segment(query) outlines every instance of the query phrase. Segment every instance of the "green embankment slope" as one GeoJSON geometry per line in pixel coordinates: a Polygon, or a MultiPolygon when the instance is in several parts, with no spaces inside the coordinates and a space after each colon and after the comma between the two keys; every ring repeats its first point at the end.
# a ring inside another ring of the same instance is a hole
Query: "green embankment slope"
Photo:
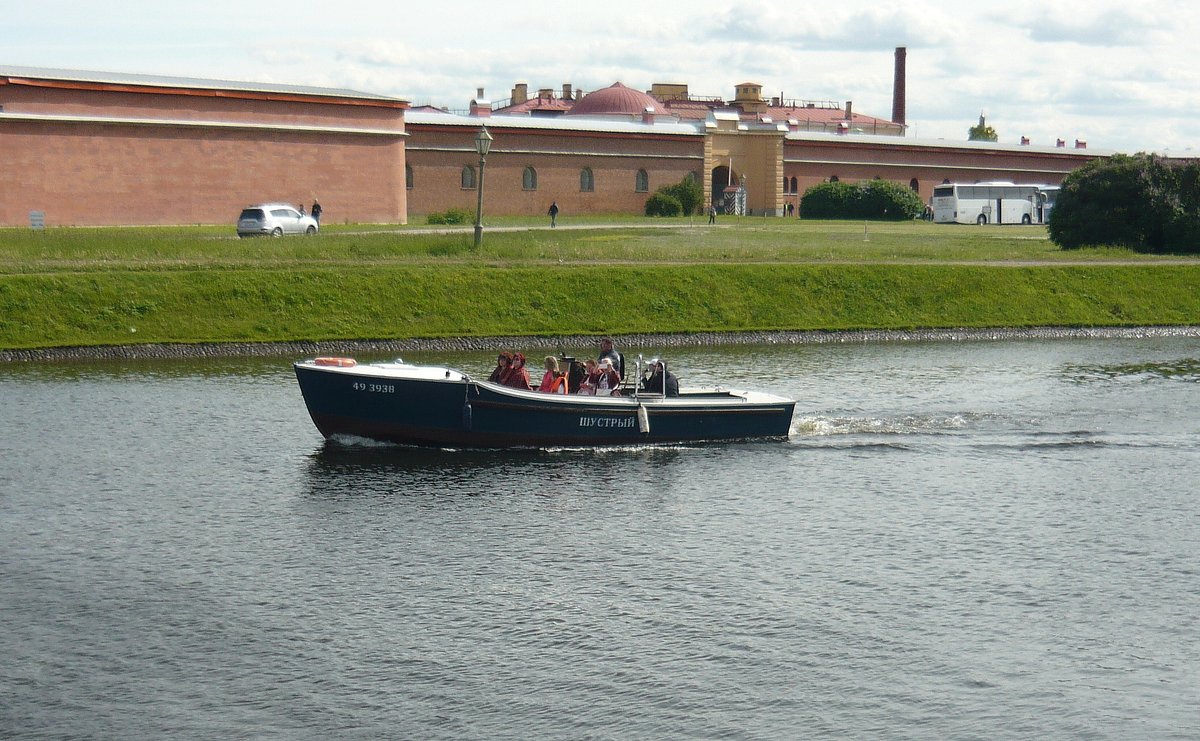
{"type": "Polygon", "coordinates": [[[773,225],[763,228],[748,220],[755,228],[708,230],[689,228],[497,233],[488,235],[491,251],[472,252],[468,235],[332,234],[313,239],[228,241],[201,234],[156,231],[153,239],[116,231],[81,237],[64,233],[38,240],[0,238],[0,348],[17,349],[118,344],[412,338],[781,330],[903,329],[957,327],[1200,325],[1200,262],[1151,260],[1125,253],[1062,253],[1024,228],[997,228],[975,255],[963,240],[979,240],[986,231],[924,225],[873,225],[869,243],[862,224],[773,225]]]}

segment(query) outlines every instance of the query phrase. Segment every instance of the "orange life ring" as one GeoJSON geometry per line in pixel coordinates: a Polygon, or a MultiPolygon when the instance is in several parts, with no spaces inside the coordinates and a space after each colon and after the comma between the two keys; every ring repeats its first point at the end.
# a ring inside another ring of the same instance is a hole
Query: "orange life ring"
{"type": "Polygon", "coordinates": [[[316,365],[322,366],[353,367],[357,365],[357,361],[353,358],[337,357],[317,357],[314,361],[316,365]]]}

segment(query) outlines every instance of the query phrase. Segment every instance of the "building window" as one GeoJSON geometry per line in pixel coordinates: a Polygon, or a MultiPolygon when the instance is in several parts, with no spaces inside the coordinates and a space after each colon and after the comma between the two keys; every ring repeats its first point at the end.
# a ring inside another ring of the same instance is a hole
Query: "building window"
{"type": "Polygon", "coordinates": [[[835,183],[839,182],[839,179],[837,175],[832,175],[829,179],[830,184],[831,183],[835,183]]]}
{"type": "Polygon", "coordinates": [[[790,192],[794,195],[798,194],[798,179],[794,176],[790,178],[790,192]]]}
{"type": "Polygon", "coordinates": [[[526,167],[523,173],[522,182],[522,186],[524,190],[529,191],[537,190],[537,171],[532,167],[526,167]]]}
{"type": "Polygon", "coordinates": [[[406,165],[405,173],[406,177],[406,188],[410,190],[414,188],[414,179],[413,170],[410,165],[406,165]]]}
{"type": "Polygon", "coordinates": [[[911,178],[909,185],[910,189],[914,191],[919,192],[919,181],[915,178],[911,178]]]}
{"type": "Polygon", "coordinates": [[[649,188],[648,173],[643,169],[639,169],[636,174],[635,183],[635,191],[641,193],[648,192],[649,188]]]}
{"type": "Polygon", "coordinates": [[[690,179],[692,183],[699,184],[701,181],[699,174],[695,171],[690,171],[687,176],[689,180],[690,179]]]}
{"type": "Polygon", "coordinates": [[[581,192],[594,192],[594,177],[591,169],[585,167],[580,172],[580,188],[581,192]]]}
{"type": "Polygon", "coordinates": [[[461,187],[464,189],[476,189],[476,173],[473,166],[463,166],[461,173],[461,187]]]}

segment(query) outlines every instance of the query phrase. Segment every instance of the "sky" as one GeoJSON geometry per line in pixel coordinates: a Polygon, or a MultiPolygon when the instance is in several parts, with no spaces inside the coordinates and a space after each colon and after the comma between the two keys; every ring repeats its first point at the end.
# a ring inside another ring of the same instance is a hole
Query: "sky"
{"type": "Polygon", "coordinates": [[[911,138],[963,140],[982,112],[1003,143],[1017,144],[1023,135],[1036,145],[1053,146],[1057,139],[1086,141],[1089,149],[1123,152],[1153,151],[1178,156],[1200,156],[1200,4],[1192,0],[1080,1],[984,3],[913,0],[768,1],[764,0],[607,0],[587,3],[457,0],[443,4],[429,0],[253,1],[107,0],[103,2],[0,0],[0,64],[349,88],[464,111],[480,86],[489,100],[507,99],[515,82],[561,91],[564,82],[587,92],[618,82],[644,91],[657,82],[686,83],[691,94],[731,99],[739,82],[761,83],[764,96],[853,103],[854,112],[891,118],[894,48],[907,47],[906,117],[911,138]]]}

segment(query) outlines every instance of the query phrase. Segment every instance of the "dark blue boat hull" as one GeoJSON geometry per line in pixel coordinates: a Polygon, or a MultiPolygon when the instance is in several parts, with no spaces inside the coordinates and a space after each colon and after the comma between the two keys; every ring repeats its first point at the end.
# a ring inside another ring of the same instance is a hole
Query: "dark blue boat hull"
{"type": "Polygon", "coordinates": [[[298,363],[294,369],[312,420],[324,437],[351,436],[417,446],[495,448],[654,444],[759,438],[787,438],[795,402],[774,397],[772,403],[749,403],[719,392],[689,395],[688,399],[570,397],[513,391],[447,373],[448,378],[396,379],[298,363]]]}

